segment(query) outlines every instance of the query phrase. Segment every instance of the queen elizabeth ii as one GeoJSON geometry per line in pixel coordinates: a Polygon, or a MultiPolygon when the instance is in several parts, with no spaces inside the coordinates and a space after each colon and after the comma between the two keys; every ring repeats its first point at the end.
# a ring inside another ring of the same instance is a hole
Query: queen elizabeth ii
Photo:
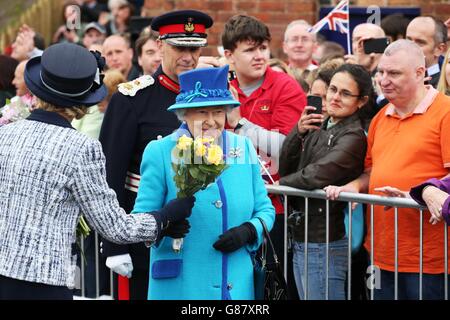
{"type": "Polygon", "coordinates": [[[176,197],[178,191],[174,181],[173,160],[172,152],[181,136],[211,138],[221,147],[227,167],[214,182],[195,194],[196,202],[188,222],[177,222],[180,229],[191,227],[185,238],[182,250],[177,253],[172,249],[172,239],[167,237],[152,246],[151,251],[148,299],[254,299],[253,268],[251,254],[261,245],[263,230],[261,219],[270,230],[273,224],[275,213],[261,177],[256,152],[248,139],[224,130],[227,110],[240,105],[233,98],[227,87],[228,66],[220,68],[197,69],[183,73],[179,76],[181,91],[174,104],[167,109],[175,112],[183,123],[177,131],[163,139],[150,142],[145,150],[141,167],[141,180],[137,197],[133,212],[147,212],[161,208],[166,203],[176,197]]]}

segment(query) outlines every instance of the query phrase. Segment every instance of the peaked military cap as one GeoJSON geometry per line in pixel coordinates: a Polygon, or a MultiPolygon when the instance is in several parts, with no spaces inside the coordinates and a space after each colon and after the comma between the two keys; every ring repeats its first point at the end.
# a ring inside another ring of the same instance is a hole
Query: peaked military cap
{"type": "Polygon", "coordinates": [[[180,10],[178,11],[173,11],[154,18],[151,25],[152,29],[159,32],[160,39],[174,46],[195,47],[203,47],[207,45],[207,39],[206,29],[212,26],[213,22],[212,18],[208,15],[202,12],[194,10],[180,10]]]}

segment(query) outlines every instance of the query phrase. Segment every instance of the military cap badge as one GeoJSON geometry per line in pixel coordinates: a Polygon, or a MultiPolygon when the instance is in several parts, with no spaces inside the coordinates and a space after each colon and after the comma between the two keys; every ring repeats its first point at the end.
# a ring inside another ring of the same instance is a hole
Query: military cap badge
{"type": "Polygon", "coordinates": [[[193,23],[193,19],[192,18],[188,18],[188,22],[184,25],[184,30],[188,33],[193,33],[195,29],[195,27],[193,23]]]}

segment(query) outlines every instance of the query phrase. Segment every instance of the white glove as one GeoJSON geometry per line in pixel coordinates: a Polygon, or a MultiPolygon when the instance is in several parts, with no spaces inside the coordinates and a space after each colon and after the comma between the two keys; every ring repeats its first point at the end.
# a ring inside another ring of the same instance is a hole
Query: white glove
{"type": "Polygon", "coordinates": [[[129,254],[122,254],[124,255],[119,255],[108,257],[106,260],[106,266],[118,274],[126,277],[131,278],[133,269],[133,265],[131,257],[129,254]]]}

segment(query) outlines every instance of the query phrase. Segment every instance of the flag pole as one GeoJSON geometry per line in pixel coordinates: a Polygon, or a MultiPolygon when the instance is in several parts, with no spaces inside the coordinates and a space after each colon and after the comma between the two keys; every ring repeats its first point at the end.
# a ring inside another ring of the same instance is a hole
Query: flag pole
{"type": "Polygon", "coordinates": [[[347,50],[348,54],[352,54],[351,47],[351,39],[350,34],[351,30],[350,25],[350,3],[348,3],[347,10],[348,8],[348,13],[347,11],[348,17],[348,24],[347,41],[347,50]]]}
{"type": "Polygon", "coordinates": [[[348,27],[347,38],[347,50],[348,54],[352,54],[351,47],[350,29],[350,16],[349,19],[348,27]]]}

